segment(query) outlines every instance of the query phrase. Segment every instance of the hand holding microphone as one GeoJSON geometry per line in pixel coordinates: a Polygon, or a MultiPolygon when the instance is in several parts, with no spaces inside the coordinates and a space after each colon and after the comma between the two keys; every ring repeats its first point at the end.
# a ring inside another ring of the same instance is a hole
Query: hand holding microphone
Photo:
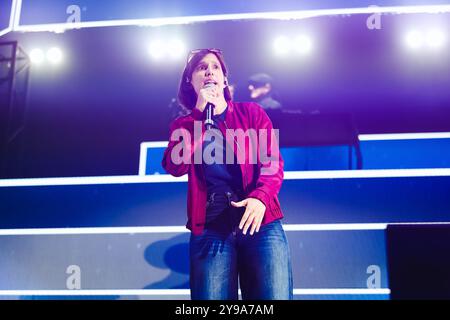
{"type": "Polygon", "coordinates": [[[218,86],[213,83],[208,83],[200,90],[197,101],[196,108],[203,112],[206,108],[206,113],[204,123],[208,131],[214,123],[212,118],[214,113],[215,104],[220,102],[220,95],[218,91],[218,86]]]}

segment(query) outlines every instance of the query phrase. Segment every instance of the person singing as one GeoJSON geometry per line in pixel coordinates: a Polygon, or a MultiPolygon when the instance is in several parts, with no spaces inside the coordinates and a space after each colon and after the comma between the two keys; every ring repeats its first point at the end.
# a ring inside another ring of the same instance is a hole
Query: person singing
{"type": "Polygon", "coordinates": [[[291,260],[289,246],[281,221],[283,215],[278,197],[283,179],[283,160],[279,152],[278,139],[274,134],[271,121],[262,107],[253,102],[232,102],[227,80],[228,72],[220,49],[198,49],[190,52],[179,84],[178,99],[180,104],[190,110],[189,114],[175,119],[170,126],[170,139],[162,160],[162,165],[169,174],[178,177],[188,173],[187,218],[186,227],[191,230],[189,246],[190,268],[190,287],[192,299],[237,300],[240,285],[243,300],[293,299],[291,260]],[[211,129],[204,128],[205,109],[209,103],[213,108],[212,119],[214,124],[211,129]]]}

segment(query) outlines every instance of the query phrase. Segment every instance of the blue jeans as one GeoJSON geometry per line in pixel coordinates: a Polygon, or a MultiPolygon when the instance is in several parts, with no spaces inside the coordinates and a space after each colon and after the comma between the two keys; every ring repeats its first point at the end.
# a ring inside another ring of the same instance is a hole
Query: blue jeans
{"type": "Polygon", "coordinates": [[[205,228],[201,235],[195,236],[191,234],[190,243],[190,276],[191,298],[195,300],[211,299],[216,300],[238,300],[238,280],[241,288],[242,298],[246,300],[273,300],[278,299],[287,300],[293,298],[291,262],[288,242],[280,221],[277,220],[261,227],[258,233],[243,235],[241,230],[236,226],[227,232],[213,228],[205,228]]]}

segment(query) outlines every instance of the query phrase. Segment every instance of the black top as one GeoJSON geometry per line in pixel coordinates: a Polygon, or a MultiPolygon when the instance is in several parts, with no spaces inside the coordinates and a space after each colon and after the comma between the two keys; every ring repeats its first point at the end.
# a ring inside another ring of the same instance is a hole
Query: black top
{"type": "MultiPolygon", "coordinates": [[[[235,154],[233,164],[226,164],[226,139],[224,135],[221,140],[214,136],[209,141],[205,139],[203,142],[203,168],[205,176],[208,193],[208,195],[215,193],[238,192],[238,190],[242,189],[242,176],[239,165],[237,162],[235,154]],[[205,163],[205,155],[210,155],[213,163],[209,164],[205,163]]],[[[218,122],[224,122],[228,107],[225,111],[218,115],[213,116],[214,123],[213,127],[218,129],[218,122]]],[[[228,152],[234,152],[230,145],[228,152]]]]}

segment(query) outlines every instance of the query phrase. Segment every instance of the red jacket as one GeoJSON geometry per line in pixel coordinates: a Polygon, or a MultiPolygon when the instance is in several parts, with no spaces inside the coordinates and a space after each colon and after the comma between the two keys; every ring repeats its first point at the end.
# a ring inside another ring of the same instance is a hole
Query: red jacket
{"type": "MultiPolygon", "coordinates": [[[[268,135],[267,152],[262,153],[270,157],[276,157],[277,161],[270,162],[262,160],[258,151],[257,159],[252,161],[250,158],[252,154],[249,150],[249,140],[245,141],[245,162],[238,160],[242,175],[243,189],[246,197],[257,198],[265,204],[266,209],[262,224],[266,224],[283,217],[278,198],[278,194],[283,180],[283,167],[284,163],[275,139],[272,144],[271,136],[272,124],[265,111],[256,103],[241,103],[229,101],[225,120],[226,124],[221,121],[219,128],[230,147],[232,145],[236,156],[244,147],[238,143],[238,139],[229,138],[226,134],[226,129],[241,129],[245,131],[249,129],[255,129],[257,133],[261,129],[268,129],[268,135]],[[261,169],[266,170],[270,167],[270,174],[261,174],[261,169]]],[[[187,222],[186,227],[196,235],[201,234],[204,227],[206,215],[207,189],[202,167],[195,159],[195,154],[201,153],[203,137],[205,130],[203,123],[203,113],[195,108],[191,113],[173,121],[170,127],[170,139],[162,160],[162,165],[169,174],[178,177],[188,173],[187,222]],[[176,164],[171,157],[172,151],[182,155],[186,159],[191,160],[176,164]],[[202,134],[195,137],[194,130],[194,121],[196,121],[197,133],[200,126],[202,134]],[[183,146],[187,149],[186,155],[181,152],[182,140],[188,144],[183,146]],[[172,135],[177,128],[176,134],[172,135]]],[[[260,137],[258,136],[256,142],[258,149],[260,145],[260,137]]]]}

